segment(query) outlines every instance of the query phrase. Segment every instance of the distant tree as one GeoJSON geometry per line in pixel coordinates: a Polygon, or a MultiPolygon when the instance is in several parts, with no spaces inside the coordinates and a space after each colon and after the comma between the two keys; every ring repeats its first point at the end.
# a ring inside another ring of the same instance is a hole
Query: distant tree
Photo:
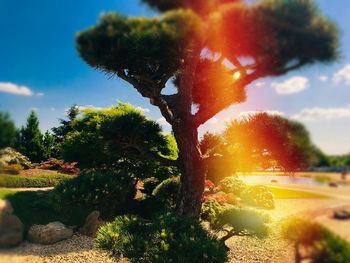
{"type": "Polygon", "coordinates": [[[31,112],[27,119],[26,125],[19,130],[17,142],[17,150],[29,158],[33,162],[37,163],[42,161],[45,159],[44,155],[43,136],[39,128],[39,121],[37,116],[35,112],[31,110],[31,112]]]}
{"type": "MultiPolygon", "coordinates": [[[[102,16],[98,25],[78,34],[77,41],[77,48],[82,58],[90,65],[127,81],[144,97],[148,98],[151,104],[159,107],[161,114],[171,126],[179,149],[179,159],[172,162],[181,169],[181,184],[177,208],[178,214],[198,218],[200,213],[205,180],[207,159],[200,151],[198,136],[198,127],[231,104],[243,102],[246,96],[245,87],[257,79],[284,75],[289,72],[317,62],[330,62],[337,58],[338,34],[335,26],[324,17],[312,0],[262,0],[255,4],[248,4],[242,0],[196,0],[192,1],[174,0],[141,0],[159,11],[164,12],[162,16],[154,18],[130,18],[117,14],[109,13],[102,16]],[[161,92],[172,79],[177,89],[176,94],[166,95],[161,92]]],[[[164,163],[169,164],[169,160],[164,157],[164,163]]]]}
{"type": "Polygon", "coordinates": [[[44,159],[48,159],[52,157],[56,157],[56,151],[57,145],[55,141],[55,137],[48,131],[46,131],[43,138],[43,152],[44,159]]]}
{"type": "Polygon", "coordinates": [[[16,139],[16,129],[14,123],[10,118],[9,114],[5,112],[0,112],[0,148],[9,147],[13,147],[15,143],[16,139]]]}
{"type": "Polygon", "coordinates": [[[312,163],[313,159],[314,147],[310,139],[309,134],[304,125],[298,122],[290,120],[284,117],[276,115],[270,115],[266,113],[258,113],[231,122],[224,132],[225,141],[229,148],[229,152],[233,153],[239,165],[238,169],[249,170],[255,169],[258,167],[267,168],[274,162],[282,166],[288,172],[292,172],[298,169],[309,167],[312,163]]]}
{"type": "Polygon", "coordinates": [[[61,143],[66,137],[68,133],[72,131],[73,122],[76,117],[78,116],[79,112],[79,107],[76,105],[72,105],[67,111],[67,120],[63,119],[59,119],[60,125],[60,126],[52,128],[53,135],[57,143],[61,143]]]}

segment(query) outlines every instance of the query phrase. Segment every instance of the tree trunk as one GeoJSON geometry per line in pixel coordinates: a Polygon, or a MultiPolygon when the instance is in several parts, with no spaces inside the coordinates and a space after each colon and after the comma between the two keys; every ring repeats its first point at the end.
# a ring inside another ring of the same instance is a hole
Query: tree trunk
{"type": "Polygon", "coordinates": [[[203,163],[199,146],[197,128],[190,125],[183,125],[176,125],[173,129],[179,150],[179,155],[181,174],[181,183],[177,205],[177,213],[182,216],[186,216],[194,218],[199,218],[201,209],[202,199],[205,183],[205,178],[206,170],[203,163]]]}

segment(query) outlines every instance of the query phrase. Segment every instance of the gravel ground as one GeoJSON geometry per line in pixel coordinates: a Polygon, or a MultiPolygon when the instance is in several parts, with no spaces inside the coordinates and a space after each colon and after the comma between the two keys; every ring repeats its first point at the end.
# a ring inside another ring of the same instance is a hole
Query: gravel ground
{"type": "Polygon", "coordinates": [[[128,261],[122,260],[117,260],[112,257],[110,257],[108,253],[94,249],[93,246],[93,240],[92,238],[76,234],[72,239],[59,242],[53,245],[41,245],[25,242],[16,248],[4,250],[0,250],[0,263],[51,263],[102,263],[125,263],[128,261]]]}

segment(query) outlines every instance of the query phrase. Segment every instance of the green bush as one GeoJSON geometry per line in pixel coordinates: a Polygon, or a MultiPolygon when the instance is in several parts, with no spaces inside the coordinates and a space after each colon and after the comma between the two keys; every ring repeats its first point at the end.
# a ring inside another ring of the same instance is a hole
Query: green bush
{"type": "Polygon", "coordinates": [[[270,188],[260,185],[255,185],[257,186],[252,186],[243,191],[241,195],[242,201],[249,205],[255,206],[268,209],[272,209],[275,208],[275,204],[273,194],[269,189],[270,188]]]}
{"type": "Polygon", "coordinates": [[[207,220],[208,221],[212,224],[216,221],[218,215],[222,212],[223,208],[215,199],[209,199],[202,204],[201,217],[203,220],[207,220]]]}
{"type": "Polygon", "coordinates": [[[268,233],[268,227],[267,225],[270,221],[270,217],[267,215],[253,209],[236,207],[232,207],[224,210],[216,217],[215,224],[212,226],[216,229],[224,229],[228,227],[227,235],[223,237],[223,241],[235,235],[252,235],[260,237],[265,237],[268,233]]]}
{"type": "Polygon", "coordinates": [[[303,218],[292,217],[282,223],[282,231],[284,238],[285,238],[294,243],[294,245],[297,261],[300,262],[304,259],[309,259],[310,262],[315,263],[337,263],[350,262],[350,247],[347,242],[326,228],[319,224],[303,218]],[[305,253],[301,253],[301,249],[305,252],[305,248],[308,252],[305,256],[305,253]]]}
{"type": "Polygon", "coordinates": [[[235,176],[231,177],[227,177],[220,181],[219,185],[218,186],[220,190],[226,193],[232,193],[236,195],[236,196],[240,196],[241,193],[245,190],[247,186],[246,185],[242,180],[235,176]]]}
{"type": "Polygon", "coordinates": [[[156,187],[160,184],[160,180],[154,177],[150,177],[152,178],[147,178],[144,180],[143,181],[143,187],[142,192],[147,195],[149,196],[152,195],[153,192],[156,187]]]}
{"type": "Polygon", "coordinates": [[[180,181],[179,177],[174,177],[166,180],[165,180],[156,187],[153,192],[153,196],[154,196],[156,200],[160,201],[164,208],[167,209],[172,209],[174,208],[176,204],[176,200],[180,186],[180,181]]]}
{"type": "Polygon", "coordinates": [[[20,171],[24,169],[22,165],[15,163],[14,164],[2,165],[0,165],[0,173],[13,175],[17,175],[21,172],[20,171]]]}
{"type": "Polygon", "coordinates": [[[47,187],[51,187],[56,186],[62,182],[69,180],[73,177],[72,176],[64,174],[47,174],[28,176],[12,175],[4,174],[0,174],[0,187],[17,188],[32,188],[47,187]]]}
{"type": "Polygon", "coordinates": [[[222,241],[217,240],[201,227],[198,222],[190,219],[177,217],[171,214],[157,215],[150,222],[135,216],[125,216],[117,217],[114,222],[108,224],[100,228],[97,234],[96,242],[96,246],[109,251],[118,256],[123,255],[128,258],[131,262],[144,263],[165,263],[170,262],[175,263],[198,262],[225,262],[227,258],[227,253],[225,245],[222,241]]]}
{"type": "Polygon", "coordinates": [[[350,262],[350,248],[349,244],[338,236],[326,229],[323,229],[322,234],[322,239],[316,242],[314,245],[311,257],[312,258],[312,262],[317,263],[337,263],[350,262]]]}
{"type": "Polygon", "coordinates": [[[135,180],[124,171],[118,170],[108,170],[93,169],[89,170],[86,170],[82,172],[76,177],[57,186],[52,193],[53,203],[57,205],[57,210],[64,210],[66,205],[79,205],[87,208],[88,209],[96,209],[100,211],[103,216],[110,216],[119,211],[126,208],[128,203],[133,199],[136,193],[135,180]]]}

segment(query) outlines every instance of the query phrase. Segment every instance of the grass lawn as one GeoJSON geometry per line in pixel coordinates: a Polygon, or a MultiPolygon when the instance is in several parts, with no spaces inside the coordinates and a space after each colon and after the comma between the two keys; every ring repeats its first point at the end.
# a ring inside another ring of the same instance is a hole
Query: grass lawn
{"type": "Polygon", "coordinates": [[[4,174],[0,174],[0,187],[15,188],[29,188],[50,187],[55,186],[59,184],[61,182],[65,180],[68,180],[72,178],[72,176],[64,174],[43,174],[30,176],[16,175],[4,174]]]}
{"type": "Polygon", "coordinates": [[[67,207],[66,211],[63,213],[55,210],[50,202],[50,198],[47,194],[43,195],[39,195],[34,191],[13,191],[4,189],[0,189],[0,199],[5,199],[9,200],[11,204],[14,209],[14,214],[18,216],[27,228],[33,224],[46,224],[55,221],[59,221],[67,225],[72,226],[80,226],[83,224],[86,217],[91,211],[77,206],[71,208],[67,207]]]}
{"type": "Polygon", "coordinates": [[[286,189],[275,187],[270,187],[269,185],[269,188],[274,195],[274,198],[277,199],[294,199],[313,198],[329,198],[329,196],[320,194],[307,192],[303,191],[296,190],[286,189]]]}

